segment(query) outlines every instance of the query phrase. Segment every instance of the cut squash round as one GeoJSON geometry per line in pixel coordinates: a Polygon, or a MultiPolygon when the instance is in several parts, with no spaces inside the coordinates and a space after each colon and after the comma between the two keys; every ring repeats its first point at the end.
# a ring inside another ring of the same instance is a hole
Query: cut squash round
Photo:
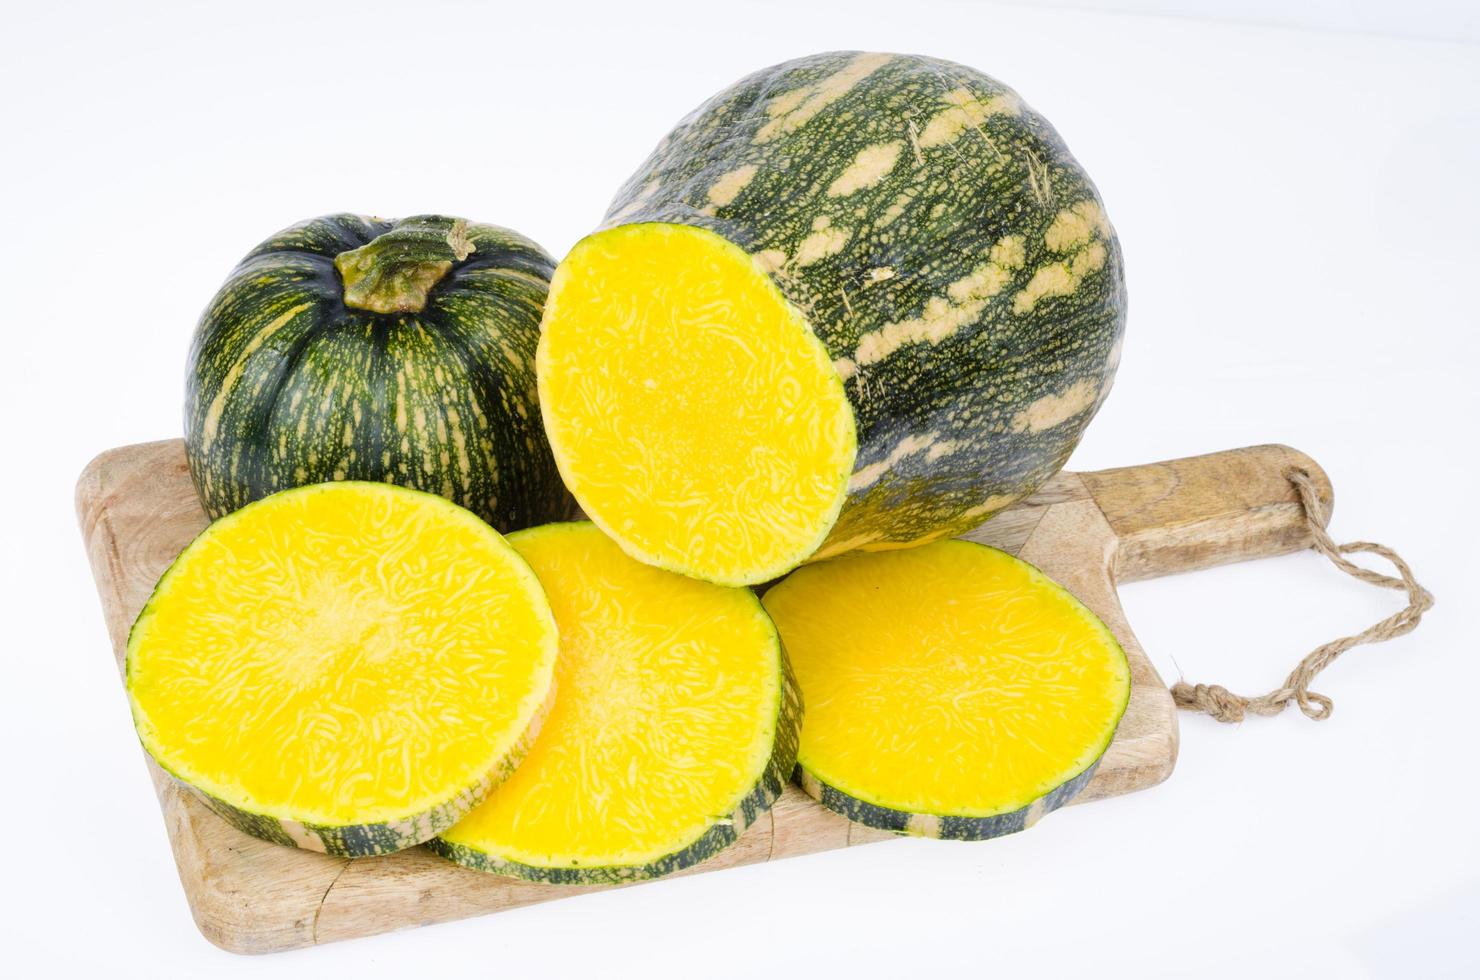
{"type": "Polygon", "coordinates": [[[560,694],[525,763],[460,823],[428,843],[435,852],[469,867],[541,882],[564,884],[612,883],[657,877],[700,863],[732,844],[780,795],[794,768],[801,703],[774,625],[753,593],[685,578],[632,560],[590,522],[549,525],[516,533],[509,540],[542,579],[559,625],[561,652],[556,673],[560,694]]]}
{"type": "Polygon", "coordinates": [[[722,584],[753,584],[779,576],[816,552],[835,523],[848,491],[857,446],[853,411],[825,347],[755,259],[716,233],[699,228],[649,222],[601,232],[580,242],[554,275],[537,356],[538,393],[547,433],[562,476],[587,515],[633,556],[651,565],[722,584]]]}
{"type": "Polygon", "coordinates": [[[798,777],[805,791],[827,807],[867,826],[918,836],[974,841],[1020,830],[1071,799],[1088,783],[1124,712],[1130,693],[1130,671],[1124,652],[1108,628],[1086,607],[1033,566],[991,547],[950,539],[913,549],[852,555],[803,567],[765,593],[764,603],[781,632],[809,708],[798,757],[798,777]]]}
{"type": "Polygon", "coordinates": [[[453,825],[516,767],[527,752],[552,701],[559,638],[552,613],[533,571],[499,534],[471,513],[437,496],[379,483],[343,482],[287,489],[212,523],[170,566],[135,622],[126,649],[126,682],[137,732],[149,755],[239,829],[273,842],[344,856],[380,855],[412,846],[453,825]]]}

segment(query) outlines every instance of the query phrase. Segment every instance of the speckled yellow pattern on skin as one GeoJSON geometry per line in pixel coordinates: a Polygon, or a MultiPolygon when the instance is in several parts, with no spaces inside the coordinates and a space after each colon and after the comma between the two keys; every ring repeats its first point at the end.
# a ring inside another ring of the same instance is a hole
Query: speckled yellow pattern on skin
{"type": "MultiPolygon", "coordinates": [[[[669,132],[617,193],[602,227],[661,224],[706,229],[748,252],[825,346],[853,410],[856,444],[851,486],[819,554],[961,534],[1039,486],[1062,466],[1111,387],[1126,318],[1122,254],[1095,187],[1052,126],[1003,83],[966,66],[914,55],[840,51],[799,58],[755,72],[707,100],[669,132]]],[[[590,320],[606,316],[596,302],[590,320]]],[[[673,278],[661,288],[685,289],[673,278]]]]}
{"type": "Polygon", "coordinates": [[[348,482],[305,487],[269,497],[219,521],[193,543],[167,572],[131,632],[127,661],[128,687],[141,740],[161,765],[188,783],[244,811],[273,818],[332,826],[403,820],[433,809],[484,783],[521,744],[550,695],[558,646],[554,619],[534,574],[505,540],[470,513],[438,497],[381,484],[348,482]]]}

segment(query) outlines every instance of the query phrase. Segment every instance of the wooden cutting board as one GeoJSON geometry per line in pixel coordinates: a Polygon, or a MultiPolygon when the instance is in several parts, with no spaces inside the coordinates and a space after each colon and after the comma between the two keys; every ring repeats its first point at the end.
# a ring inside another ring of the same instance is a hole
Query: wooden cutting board
{"type": "MultiPolygon", "coordinates": [[[[1132,670],[1133,692],[1119,729],[1093,780],[1075,802],[1096,800],[1156,785],[1172,772],[1179,743],[1175,708],[1166,687],[1140,648],[1120,608],[1115,583],[1303,549],[1310,543],[1299,499],[1284,474],[1292,466],[1310,472],[1330,513],[1331,484],[1312,460],[1290,448],[1271,444],[1161,463],[1082,474],[1062,473],[1029,498],[967,536],[1019,555],[1068,587],[1110,626],[1126,650],[1132,670]]],[[[460,918],[578,894],[593,887],[539,885],[457,867],[419,847],[387,857],[347,859],[287,848],[258,840],[232,828],[149,761],[182,883],[197,925],[209,941],[234,952],[270,952],[460,918]]],[[[129,627],[164,569],[207,523],[189,478],[180,439],[109,449],[90,463],[77,482],[76,509],[120,670],[129,627]]],[[[690,872],[701,872],[887,839],[890,835],[848,823],[792,787],[733,847],[690,872]]]]}

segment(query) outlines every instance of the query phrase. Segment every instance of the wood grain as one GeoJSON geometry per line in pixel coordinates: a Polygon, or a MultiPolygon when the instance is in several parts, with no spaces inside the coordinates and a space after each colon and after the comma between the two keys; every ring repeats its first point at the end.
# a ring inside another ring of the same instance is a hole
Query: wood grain
{"type": "Polygon", "coordinates": [[[1328,477],[1311,458],[1289,447],[1273,445],[1083,474],[1081,478],[1105,516],[1119,544],[1114,576],[1119,581],[1132,581],[1298,550],[1311,546],[1299,494],[1284,473],[1291,469],[1303,469],[1312,477],[1328,521],[1335,498],[1328,477]]]}
{"type": "MultiPolygon", "coordinates": [[[[1330,501],[1329,483],[1314,462],[1287,447],[1264,446],[1157,464],[1084,474],[1062,473],[1034,495],[966,537],[1021,555],[1061,582],[1104,619],[1123,644],[1131,664],[1133,685],[1129,707],[1093,781],[1075,802],[1095,800],[1156,785],[1172,772],[1178,748],[1176,713],[1167,689],[1142,651],[1120,607],[1115,582],[1293,550],[1308,545],[1296,497],[1281,473],[1291,464],[1307,468],[1330,501]]],[[[237,953],[269,952],[444,921],[576,895],[600,887],[540,885],[463,869],[418,848],[385,857],[345,859],[282,847],[242,834],[211,813],[195,796],[148,761],[186,895],[200,931],[213,943],[237,953]]],[[[90,462],[77,483],[77,512],[119,669],[130,625],[166,566],[207,523],[187,474],[182,441],[172,440],[111,449],[90,462]]],[[[889,839],[890,835],[853,825],[790,787],[777,805],[732,847],[688,874],[889,839]]]]}

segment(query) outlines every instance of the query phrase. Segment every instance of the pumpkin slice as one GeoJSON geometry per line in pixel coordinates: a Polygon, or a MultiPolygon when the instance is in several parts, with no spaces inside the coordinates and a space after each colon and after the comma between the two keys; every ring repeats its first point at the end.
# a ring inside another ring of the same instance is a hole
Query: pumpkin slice
{"type": "Polygon", "coordinates": [[[1071,799],[1087,784],[1127,705],[1131,678],[1125,654],[1107,627],[1075,598],[1036,568],[994,548],[950,539],[909,550],[852,555],[804,567],[768,591],[763,602],[780,629],[809,708],[798,757],[802,787],[823,805],[863,824],[900,833],[950,839],[984,839],[1020,830],[1071,799]]]}
{"type": "Polygon", "coordinates": [[[855,452],[854,420],[845,391],[823,345],[754,259],[716,233],[680,225],[640,224],[600,233],[579,243],[554,276],[537,357],[538,394],[551,446],[563,477],[588,516],[633,556],[652,565],[723,584],[752,584],[782,574],[816,551],[836,520],[846,495],[855,452]]]}
{"type": "Polygon", "coordinates": [[[503,538],[471,513],[437,496],[382,484],[346,481],[287,490],[252,504],[212,524],[174,561],[136,621],[127,647],[126,683],[138,734],[150,755],[234,825],[268,841],[346,856],[383,854],[417,844],[456,822],[520,763],[551,702],[558,642],[554,618],[535,575],[503,538]]]}
{"type": "Polygon", "coordinates": [[[794,767],[801,706],[775,628],[753,593],[686,578],[633,561],[590,522],[547,525],[509,537],[545,584],[560,630],[559,697],[526,762],[463,821],[428,844],[437,853],[473,868],[549,883],[610,883],[655,877],[695,865],[731,845],[779,796],[794,767]]]}

